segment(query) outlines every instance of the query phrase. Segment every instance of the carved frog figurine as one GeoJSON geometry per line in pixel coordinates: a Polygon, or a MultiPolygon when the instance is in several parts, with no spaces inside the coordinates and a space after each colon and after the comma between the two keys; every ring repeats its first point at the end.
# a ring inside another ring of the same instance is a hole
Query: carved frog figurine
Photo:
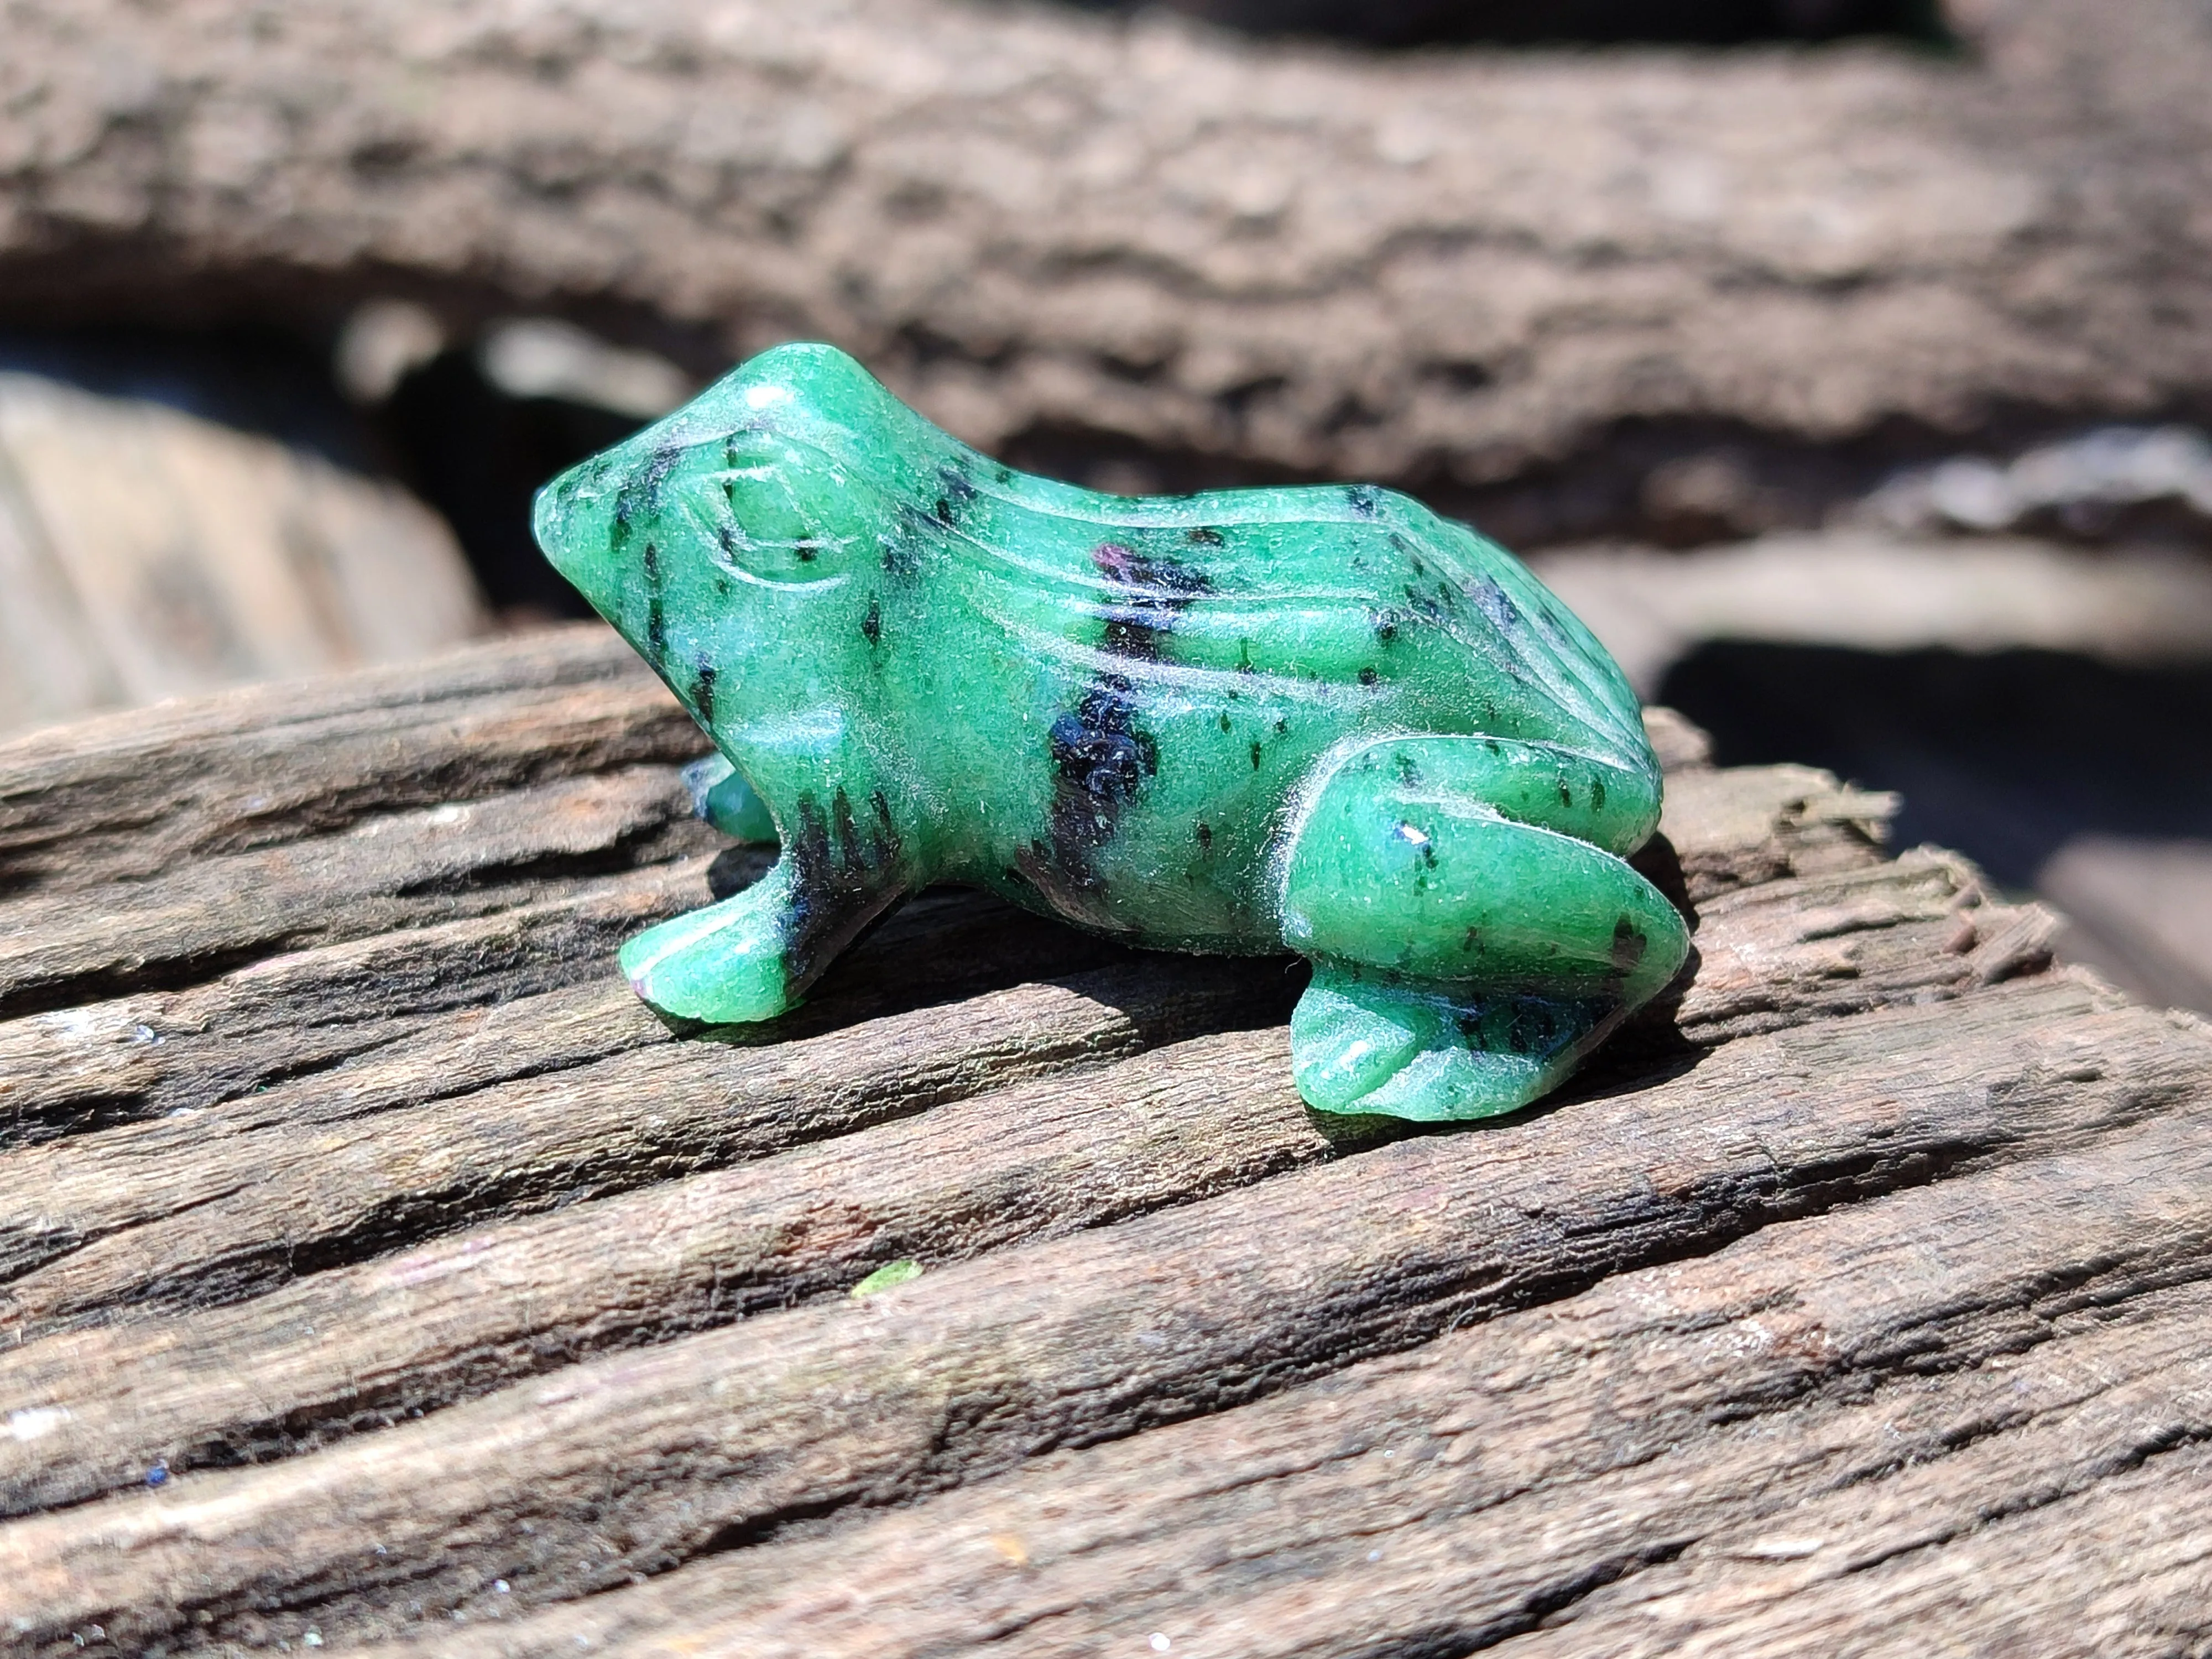
{"type": "Polygon", "coordinates": [[[1628,684],[1594,636],[1509,553],[1403,495],[1370,486],[1258,489],[1163,498],[1119,498],[1017,472],[951,439],[834,348],[794,343],[756,356],[678,412],[558,477],[537,497],[534,531],[547,556],[664,678],[728,762],[703,809],[737,834],[781,841],[779,862],[749,890],[641,933],[620,954],[637,994],[677,1022],[752,1022],[784,1014],[863,927],[932,881],[972,883],[1045,915],[1139,945],[1194,952],[1298,953],[1314,967],[1291,1026],[1296,1085],[1322,1111],[1452,1121],[1514,1109],[1551,1090],[1610,1029],[1674,978],[1688,950],[1683,921],[1624,860],[1656,827],[1662,781],[1628,684]]]}

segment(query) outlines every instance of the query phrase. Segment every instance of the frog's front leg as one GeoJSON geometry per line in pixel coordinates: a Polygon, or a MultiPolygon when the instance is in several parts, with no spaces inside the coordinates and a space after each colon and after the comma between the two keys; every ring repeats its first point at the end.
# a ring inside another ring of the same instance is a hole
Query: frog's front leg
{"type": "Polygon", "coordinates": [[[717,753],[684,767],[679,775],[691,798],[696,816],[738,842],[750,844],[774,843],[778,838],[770,812],[743,775],[724,757],[717,753]]]}
{"type": "Polygon", "coordinates": [[[1303,1097],[1320,1110],[1438,1121],[1481,1117],[1520,1108],[1555,1087],[1599,1039],[1673,979],[1688,953],[1687,929],[1662,896],[1613,852],[1564,830],[1595,817],[1606,843],[1629,851],[1656,817],[1656,778],[1613,763],[1566,751],[1473,736],[1382,739],[1347,756],[1314,789],[1281,864],[1281,909],[1286,943],[1315,961],[1315,976],[1291,1021],[1294,1074],[1303,1097]],[[1611,780],[1594,812],[1589,786],[1611,780]]]}
{"type": "Polygon", "coordinates": [[[620,951],[620,964],[640,998],[670,1019],[712,1024],[765,1021],[790,1011],[840,952],[866,927],[921,884],[880,793],[872,797],[873,809],[856,814],[845,790],[838,788],[825,806],[813,794],[800,794],[777,862],[758,882],[732,897],[655,926],[629,940],[620,951]]]}

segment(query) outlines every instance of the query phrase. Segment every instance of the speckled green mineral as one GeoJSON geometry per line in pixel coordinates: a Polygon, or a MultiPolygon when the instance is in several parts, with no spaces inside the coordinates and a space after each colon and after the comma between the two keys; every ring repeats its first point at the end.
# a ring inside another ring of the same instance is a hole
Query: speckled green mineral
{"type": "Polygon", "coordinates": [[[674,415],[559,477],[538,495],[534,527],[546,554],[665,678],[727,761],[692,774],[703,812],[737,836],[781,841],[781,860],[754,887],[631,939],[621,962],[640,996],[672,1019],[714,1024],[776,1018],[875,917],[932,881],[971,882],[1033,909],[1140,945],[1201,952],[1298,952],[1315,968],[1292,1022],[1293,1073],[1304,1098],[1325,1112],[1474,1119],[1524,1105],[1555,1085],[1612,1027],[1671,980],[1687,953],[1683,921],[1624,860],[1656,827],[1662,786],[1633,696],[1601,646],[1511,555],[1401,495],[1366,486],[1257,489],[1155,499],[1117,498],[1015,472],[951,440],[833,348],[793,344],[756,357],[674,415]]]}

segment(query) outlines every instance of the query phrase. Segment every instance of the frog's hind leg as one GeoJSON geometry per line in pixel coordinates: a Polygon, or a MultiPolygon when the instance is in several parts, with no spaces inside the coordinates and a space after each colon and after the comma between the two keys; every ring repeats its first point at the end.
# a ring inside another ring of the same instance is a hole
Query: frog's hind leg
{"type": "Polygon", "coordinates": [[[1619,999],[1486,991],[1466,984],[1400,981],[1356,964],[1321,960],[1291,1020],[1294,1081],[1308,1103],[1322,1111],[1428,1121],[1462,1121],[1510,1112],[1538,1099],[1558,1085],[1627,1011],[1619,999]]]}
{"type": "Polygon", "coordinates": [[[901,839],[888,822],[858,829],[841,789],[829,814],[805,799],[779,860],[758,882],[728,899],[658,925],[629,939],[620,952],[621,967],[639,996],[665,1017],[685,1023],[719,1024],[769,1020],[792,1010],[835,957],[863,930],[920,884],[901,859],[901,839]]]}
{"type": "Polygon", "coordinates": [[[1319,1110],[1431,1120],[1472,1119],[1517,1109],[1553,1089],[1607,1032],[1673,979],[1687,955],[1687,930],[1667,900],[1618,856],[1571,834],[1505,816],[1540,798],[1513,785],[1529,763],[1526,753],[1501,754],[1481,738],[1385,739],[1349,757],[1321,783],[1296,831],[1280,870],[1285,939],[1315,962],[1315,978],[1291,1020],[1294,1075],[1303,1096],[1319,1110]]]}

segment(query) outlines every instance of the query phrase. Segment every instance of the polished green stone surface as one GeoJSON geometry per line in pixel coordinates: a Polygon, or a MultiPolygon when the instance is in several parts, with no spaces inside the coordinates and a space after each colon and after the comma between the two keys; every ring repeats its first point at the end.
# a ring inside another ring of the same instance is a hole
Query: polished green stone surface
{"type": "Polygon", "coordinates": [[[708,1024],[770,1019],[786,1012],[866,925],[931,881],[971,882],[1040,912],[1139,945],[1201,952],[1299,952],[1316,969],[1292,1023],[1294,1076],[1305,1100],[1324,1111],[1444,1121],[1522,1106],[1555,1085],[1607,1031],[1674,976],[1688,950],[1682,921],[1623,860],[1656,825],[1662,783],[1630,690],[1601,646],[1510,554],[1401,495],[1370,486],[1281,488],[1158,498],[1117,498],[1013,471],[939,431],[836,349],[803,343],[763,353],[665,420],[554,480],[538,497],[534,529],[550,559],[660,672],[727,761],[691,774],[703,814],[735,836],[781,842],[774,869],[744,893],[644,932],[620,956],[638,994],[671,1019],[708,1024]]]}

